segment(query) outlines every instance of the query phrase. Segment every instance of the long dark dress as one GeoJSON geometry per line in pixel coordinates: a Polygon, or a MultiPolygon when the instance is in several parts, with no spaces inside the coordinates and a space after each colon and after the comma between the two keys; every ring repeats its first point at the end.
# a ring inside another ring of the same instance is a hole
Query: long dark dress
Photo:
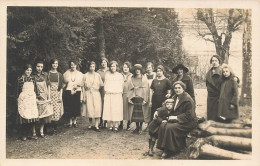
{"type": "MultiPolygon", "coordinates": [[[[186,74],[184,74],[181,80],[179,81],[181,81],[186,85],[186,89],[185,91],[191,96],[194,101],[195,102],[196,102],[194,92],[193,82],[191,78],[191,77],[186,74]]],[[[177,77],[173,79],[173,83],[172,84],[176,82],[177,80],[178,82],[178,75],[177,77]]],[[[175,91],[173,89],[172,93],[173,91],[173,95],[175,95],[175,91]]]]}
{"type": "Polygon", "coordinates": [[[168,98],[164,97],[166,96],[168,90],[171,90],[171,84],[169,80],[169,79],[166,78],[162,80],[155,79],[153,80],[150,88],[153,90],[152,100],[151,117],[153,117],[154,113],[155,112],[157,108],[162,107],[162,103],[168,98]]]}
{"type": "Polygon", "coordinates": [[[221,88],[219,101],[218,112],[218,116],[220,116],[224,117],[228,119],[234,119],[238,118],[239,113],[238,112],[238,89],[237,82],[233,80],[233,76],[232,75],[227,78],[223,78],[223,81],[221,85],[221,88]],[[234,109],[230,109],[230,104],[232,104],[236,107],[234,109]]]}
{"type": "Polygon", "coordinates": [[[207,120],[217,120],[218,104],[219,97],[220,93],[221,82],[222,82],[221,78],[222,72],[221,67],[217,67],[214,73],[213,73],[211,68],[206,75],[206,84],[208,93],[207,100],[207,120]]]}
{"type": "MultiPolygon", "coordinates": [[[[173,123],[168,122],[166,123],[162,123],[159,129],[158,136],[157,148],[163,150],[167,150],[173,152],[177,152],[186,146],[185,139],[186,135],[193,129],[196,128],[197,124],[197,120],[195,112],[195,104],[193,100],[188,93],[184,92],[183,94],[179,96],[179,101],[176,106],[174,110],[170,112],[169,116],[177,116],[177,122],[173,123]]],[[[175,102],[174,103],[175,106],[176,102],[175,104],[177,97],[176,94],[173,98],[175,102]]]]}

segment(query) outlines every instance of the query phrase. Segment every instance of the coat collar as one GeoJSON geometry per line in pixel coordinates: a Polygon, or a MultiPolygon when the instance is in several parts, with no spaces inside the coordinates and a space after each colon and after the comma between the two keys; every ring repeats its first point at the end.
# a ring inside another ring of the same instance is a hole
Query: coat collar
{"type": "Polygon", "coordinates": [[[207,78],[208,83],[213,84],[211,85],[215,86],[215,84],[212,78],[213,75],[217,75],[221,76],[222,75],[222,71],[220,66],[217,68],[216,69],[214,73],[212,73],[212,68],[210,69],[206,75],[206,80],[207,78]]]}
{"type": "Polygon", "coordinates": [[[184,93],[179,96],[175,95],[174,94],[173,98],[175,102],[174,103],[174,107],[177,99],[177,96],[179,100],[176,107],[174,111],[178,109],[178,108],[182,103],[186,101],[190,101],[189,97],[188,96],[187,92],[182,92],[184,93]]]}

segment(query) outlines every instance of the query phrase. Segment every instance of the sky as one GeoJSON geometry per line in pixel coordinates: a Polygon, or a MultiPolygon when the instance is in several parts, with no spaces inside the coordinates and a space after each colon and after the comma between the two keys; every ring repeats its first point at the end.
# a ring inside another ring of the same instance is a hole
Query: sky
{"type": "MultiPolygon", "coordinates": [[[[177,9],[176,11],[178,12],[180,23],[180,27],[182,28],[183,36],[183,46],[190,56],[207,56],[204,58],[208,60],[208,59],[211,55],[216,54],[215,46],[212,42],[206,41],[201,38],[197,36],[197,31],[192,27],[195,26],[194,21],[194,16],[196,13],[196,9],[177,9]]],[[[242,77],[242,43],[243,27],[241,27],[241,30],[237,32],[233,33],[233,36],[231,42],[230,49],[230,53],[229,64],[234,71],[237,76],[241,79],[242,77]]]]}

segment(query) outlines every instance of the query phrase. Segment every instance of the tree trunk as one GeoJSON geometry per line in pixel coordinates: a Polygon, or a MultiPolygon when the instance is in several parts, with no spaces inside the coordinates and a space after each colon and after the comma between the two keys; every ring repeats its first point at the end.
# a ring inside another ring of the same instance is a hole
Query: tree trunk
{"type": "Polygon", "coordinates": [[[251,68],[252,64],[252,49],[251,51],[252,43],[252,39],[251,34],[252,30],[251,21],[251,10],[246,10],[246,17],[244,25],[243,42],[243,46],[242,44],[243,50],[243,58],[242,67],[243,71],[242,76],[242,83],[241,100],[241,104],[244,105],[251,105],[252,103],[252,92],[251,94],[252,89],[251,84],[252,84],[251,75],[252,77],[252,72],[251,68]]]}
{"type": "Polygon", "coordinates": [[[212,135],[220,135],[235,136],[242,137],[251,138],[252,136],[252,129],[234,129],[220,128],[208,127],[205,131],[212,135]]]}
{"type": "Polygon", "coordinates": [[[242,150],[246,150],[251,151],[252,149],[251,140],[250,138],[246,138],[230,136],[224,136],[214,135],[207,138],[208,139],[212,142],[214,146],[220,147],[226,149],[242,150]]]}
{"type": "Polygon", "coordinates": [[[252,156],[250,155],[238,153],[222,149],[213,146],[208,144],[206,144],[202,146],[200,150],[198,158],[199,157],[203,158],[218,159],[223,159],[240,160],[251,160],[252,158],[252,156]]]}
{"type": "Polygon", "coordinates": [[[248,126],[250,126],[250,124],[236,123],[226,123],[216,122],[211,120],[207,120],[209,121],[206,121],[202,123],[201,122],[198,126],[201,130],[205,130],[209,127],[223,128],[236,129],[242,129],[248,126]]]}
{"type": "Polygon", "coordinates": [[[104,33],[103,22],[103,18],[101,17],[98,22],[98,29],[97,27],[98,31],[98,37],[99,53],[99,58],[105,57],[105,40],[104,33]]]}

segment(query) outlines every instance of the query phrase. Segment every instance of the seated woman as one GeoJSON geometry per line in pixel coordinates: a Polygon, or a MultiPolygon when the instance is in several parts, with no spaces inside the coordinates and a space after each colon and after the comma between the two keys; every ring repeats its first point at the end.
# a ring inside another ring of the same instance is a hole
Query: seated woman
{"type": "Polygon", "coordinates": [[[158,137],[157,148],[163,150],[162,156],[160,157],[164,158],[168,158],[170,154],[176,153],[183,149],[186,145],[185,139],[187,134],[193,129],[197,126],[197,120],[195,112],[195,104],[193,100],[189,94],[185,92],[186,86],[185,88],[185,84],[181,81],[178,81],[173,84],[173,88],[175,92],[175,95],[173,96],[174,102],[174,108],[169,114],[169,118],[168,122],[165,122],[161,124],[158,132],[158,137]]]}

